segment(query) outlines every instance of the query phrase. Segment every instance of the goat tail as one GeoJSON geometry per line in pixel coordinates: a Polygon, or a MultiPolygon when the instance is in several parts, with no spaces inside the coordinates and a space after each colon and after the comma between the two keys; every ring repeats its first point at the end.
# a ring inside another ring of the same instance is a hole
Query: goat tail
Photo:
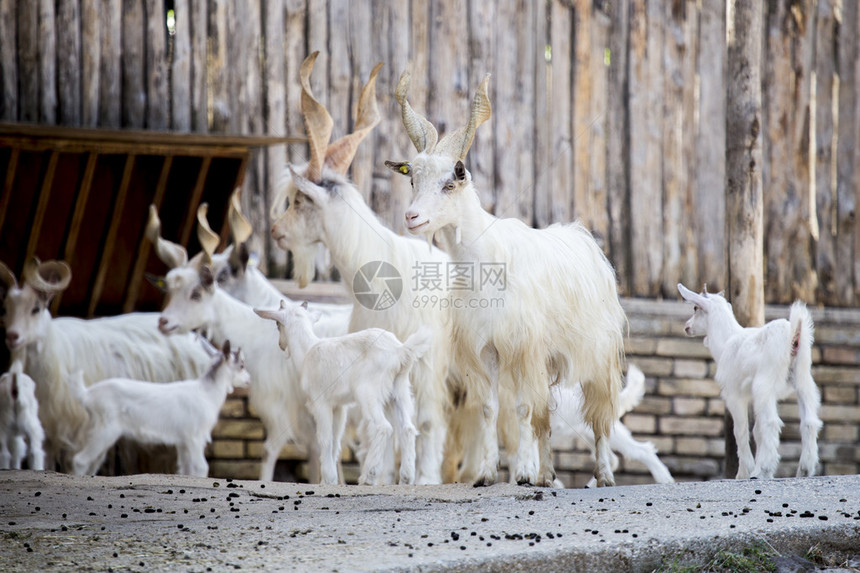
{"type": "Polygon", "coordinates": [[[428,326],[423,326],[407,338],[403,345],[401,350],[403,354],[403,364],[411,367],[412,363],[424,356],[430,349],[433,337],[433,330],[428,326]]]}
{"type": "Polygon", "coordinates": [[[632,410],[641,403],[645,392],[645,377],[640,368],[633,364],[629,364],[627,373],[625,386],[619,394],[619,398],[617,404],[617,413],[619,418],[632,410]]]}
{"type": "Polygon", "coordinates": [[[802,449],[796,476],[810,476],[816,474],[819,459],[817,444],[817,437],[822,425],[818,414],[820,407],[820,392],[813,378],[811,369],[812,363],[811,351],[814,338],[814,329],[813,322],[805,304],[797,300],[790,309],[791,353],[792,360],[790,378],[796,392],[799,410],[802,449]]]}
{"type": "Polygon", "coordinates": [[[814,338],[814,327],[812,319],[808,310],[804,302],[797,301],[792,304],[789,317],[791,336],[791,351],[792,359],[798,368],[808,369],[811,365],[811,350],[814,338]]]}

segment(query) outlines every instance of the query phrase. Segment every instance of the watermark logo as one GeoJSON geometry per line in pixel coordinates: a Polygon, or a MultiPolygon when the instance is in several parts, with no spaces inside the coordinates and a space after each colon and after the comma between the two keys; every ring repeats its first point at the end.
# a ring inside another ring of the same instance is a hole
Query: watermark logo
{"type": "Polygon", "coordinates": [[[372,310],[386,310],[398,302],[403,290],[403,280],[397,269],[389,263],[382,261],[371,261],[362,266],[355,275],[353,281],[353,291],[359,303],[366,308],[372,310]]]}

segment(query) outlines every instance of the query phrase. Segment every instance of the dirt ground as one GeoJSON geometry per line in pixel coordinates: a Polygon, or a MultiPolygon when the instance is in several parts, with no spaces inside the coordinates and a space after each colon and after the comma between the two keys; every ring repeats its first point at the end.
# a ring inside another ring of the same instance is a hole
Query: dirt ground
{"type": "Polygon", "coordinates": [[[728,480],[594,489],[553,490],[500,484],[482,489],[466,485],[358,487],[191,478],[166,475],[142,475],[119,477],[76,477],[46,472],[11,471],[0,474],[0,551],[3,571],[230,571],[235,570],[300,571],[450,570],[465,571],[627,571],[680,570],[687,565],[714,567],[720,554],[742,556],[752,548],[786,571],[856,569],[860,563],[860,475],[751,481],[728,480]]]}

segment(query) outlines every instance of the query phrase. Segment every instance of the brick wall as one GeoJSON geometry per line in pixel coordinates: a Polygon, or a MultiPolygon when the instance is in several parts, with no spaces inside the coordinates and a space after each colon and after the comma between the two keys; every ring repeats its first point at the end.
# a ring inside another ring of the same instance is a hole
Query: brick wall
{"type": "MultiPolygon", "coordinates": [[[[639,366],[646,375],[646,394],[641,404],[622,419],[637,439],[653,441],[659,451],[659,455],[677,480],[706,480],[722,477],[724,448],[723,431],[724,406],[713,378],[715,367],[700,339],[687,339],[683,333],[683,325],[691,313],[691,306],[678,302],[629,299],[623,301],[629,322],[629,336],[626,342],[628,361],[639,366]]],[[[860,383],[860,309],[811,309],[816,328],[813,375],[822,393],[821,416],[824,426],[819,437],[820,471],[825,474],[860,474],[860,403],[857,396],[860,383]]],[[[208,450],[211,476],[256,479],[265,431],[248,407],[246,395],[236,393],[228,399],[208,450]]],[[[588,481],[593,467],[588,451],[580,440],[554,440],[556,471],[567,486],[581,487],[588,481]]],[[[797,405],[792,398],[780,405],[779,412],[784,424],[780,449],[783,460],[778,473],[780,477],[794,475],[800,451],[797,405]]],[[[307,476],[304,450],[288,444],[281,454],[275,479],[302,480],[307,476]]],[[[616,476],[619,484],[653,483],[651,476],[643,465],[622,458],[616,476]]],[[[343,456],[345,479],[353,482],[358,476],[358,467],[350,451],[345,451],[343,456]]],[[[767,307],[767,320],[788,315],[788,307],[767,307]]]]}

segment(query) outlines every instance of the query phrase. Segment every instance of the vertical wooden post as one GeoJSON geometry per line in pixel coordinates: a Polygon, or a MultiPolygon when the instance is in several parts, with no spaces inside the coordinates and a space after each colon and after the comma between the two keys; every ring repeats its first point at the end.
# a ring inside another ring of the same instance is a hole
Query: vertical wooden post
{"type": "MultiPolygon", "coordinates": [[[[728,35],[728,86],[726,132],[726,202],[729,257],[729,293],[738,321],[745,326],[760,326],[764,321],[763,259],[763,215],[762,196],[761,93],[760,69],[761,57],[761,36],[763,29],[762,3],[758,0],[729,0],[728,35]]],[[[730,431],[727,424],[726,476],[731,477],[736,473],[737,461],[736,447],[731,451],[730,431]]]]}
{"type": "Polygon", "coordinates": [[[860,189],[860,167],[856,164],[860,155],[860,105],[858,101],[858,76],[860,51],[857,40],[860,29],[860,12],[857,1],[843,2],[843,13],[839,36],[838,54],[839,70],[838,116],[837,181],[836,185],[837,203],[837,227],[836,268],[840,271],[837,277],[837,298],[841,304],[854,305],[860,282],[860,263],[856,262],[854,237],[858,227],[855,221],[855,210],[860,189]]]}

